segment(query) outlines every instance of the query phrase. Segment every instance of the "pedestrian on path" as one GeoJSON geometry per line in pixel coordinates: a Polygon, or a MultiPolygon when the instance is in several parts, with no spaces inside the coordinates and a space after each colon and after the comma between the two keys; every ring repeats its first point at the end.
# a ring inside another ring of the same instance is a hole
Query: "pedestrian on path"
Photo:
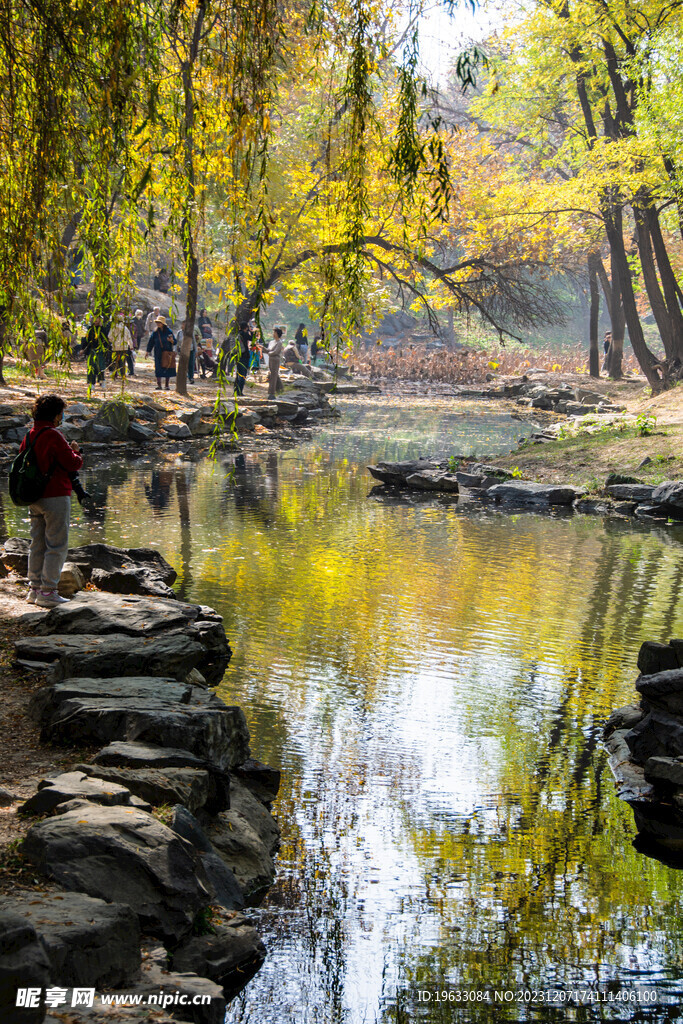
{"type": "Polygon", "coordinates": [[[275,398],[277,391],[282,391],[283,387],[282,382],[279,377],[279,370],[283,349],[282,340],[283,330],[279,327],[273,328],[273,337],[268,346],[269,376],[269,398],[275,398]]]}
{"type": "Polygon", "coordinates": [[[169,379],[176,376],[175,357],[174,347],[175,341],[172,331],[167,325],[165,317],[158,315],[155,321],[156,328],[148,341],[145,358],[149,358],[150,353],[154,351],[155,373],[157,381],[157,390],[162,390],[162,379],[165,390],[169,390],[169,379]]]}
{"type": "Polygon", "coordinates": [[[70,445],[57,428],[62,421],[65,407],[64,399],[56,395],[48,395],[37,398],[32,409],[34,424],[22,442],[20,450],[24,451],[29,443],[33,445],[40,472],[50,477],[42,498],[29,506],[31,525],[31,537],[28,560],[29,589],[26,602],[45,608],[52,608],[67,601],[57,591],[63,566],[67,556],[71,506],[72,477],[82,466],[83,462],[78,444],[73,441],[70,445]]]}

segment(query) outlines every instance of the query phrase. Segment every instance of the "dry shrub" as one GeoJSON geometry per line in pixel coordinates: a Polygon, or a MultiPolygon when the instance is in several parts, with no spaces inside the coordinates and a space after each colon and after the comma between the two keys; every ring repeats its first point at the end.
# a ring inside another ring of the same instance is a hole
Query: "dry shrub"
{"type": "MultiPolygon", "coordinates": [[[[353,354],[354,371],[362,375],[387,380],[421,381],[460,384],[484,383],[490,374],[507,376],[522,375],[533,367],[561,374],[588,374],[586,350],[580,347],[559,352],[548,349],[523,349],[518,347],[492,352],[474,349],[443,350],[428,352],[418,346],[404,345],[395,348],[367,350],[353,354]]],[[[624,371],[636,368],[632,356],[624,360],[624,371]]]]}

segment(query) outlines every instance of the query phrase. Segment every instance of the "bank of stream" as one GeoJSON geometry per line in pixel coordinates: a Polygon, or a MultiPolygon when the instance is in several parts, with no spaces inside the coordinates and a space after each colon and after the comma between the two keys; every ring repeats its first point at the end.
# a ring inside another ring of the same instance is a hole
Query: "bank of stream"
{"type": "MultiPolygon", "coordinates": [[[[323,427],[296,451],[248,454],[226,465],[177,460],[117,463],[85,471],[85,483],[105,510],[93,518],[78,510],[71,543],[103,540],[116,546],[156,546],[178,571],[180,596],[215,607],[223,616],[234,654],[218,693],[246,710],[258,759],[282,768],[283,782],[275,810],[283,833],[278,880],[257,914],[269,954],[263,968],[228,1009],[228,1024],[369,1024],[404,1021],[675,1020],[683,992],[683,937],[679,916],[683,875],[634,851],[632,812],[616,798],[599,730],[612,709],[630,701],[641,641],[683,635],[683,524],[655,526],[627,520],[510,511],[449,499],[387,501],[370,498],[367,462],[452,453],[491,455],[509,450],[527,427],[494,405],[414,399],[389,407],[380,400],[342,403],[343,418],[323,427]],[[443,1001],[436,993],[534,992],[558,988],[632,996],[539,1007],[535,1002],[443,1001]]],[[[27,534],[22,512],[5,509],[10,533],[27,534]]]]}

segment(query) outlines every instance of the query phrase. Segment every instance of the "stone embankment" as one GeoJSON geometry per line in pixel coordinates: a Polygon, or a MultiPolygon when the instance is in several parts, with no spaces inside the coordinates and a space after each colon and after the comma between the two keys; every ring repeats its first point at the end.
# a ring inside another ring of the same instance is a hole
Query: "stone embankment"
{"type": "MultiPolygon", "coordinates": [[[[207,688],[220,682],[231,655],[221,618],[212,609],[158,596],[81,591],[68,603],[47,611],[30,611],[23,618],[32,634],[15,641],[17,669],[42,673],[45,685],[33,695],[31,712],[40,725],[42,742],[78,749],[72,769],[43,779],[17,811],[30,825],[19,848],[23,864],[44,881],[39,889],[16,889],[0,910],[0,1020],[43,1021],[48,1010],[44,1004],[30,1011],[16,1008],[16,987],[66,988],[60,1011],[70,1013],[74,986],[147,995],[161,991],[212,997],[205,1005],[175,1003],[165,1010],[179,1019],[218,1024],[224,1019],[226,1000],[242,988],[264,960],[265,947],[243,910],[258,901],[274,879],[279,830],[269,810],[279,788],[279,772],[252,760],[244,711],[226,704],[207,688]]],[[[172,584],[176,573],[157,552],[90,545],[72,550],[62,581],[102,580],[102,573],[155,588],[172,584]]],[[[20,573],[25,566],[25,545],[16,539],[6,543],[1,561],[20,573]]],[[[118,1021],[141,1019],[120,1007],[118,1021]]],[[[61,1019],[57,1008],[48,1020],[61,1019]]]]}
{"type": "MultiPolygon", "coordinates": [[[[76,441],[87,450],[110,450],[111,445],[156,446],[212,437],[216,431],[216,410],[214,404],[182,409],[176,414],[152,400],[135,404],[119,400],[100,403],[74,402],[67,406],[60,429],[68,441],[76,441]]],[[[246,397],[239,399],[237,413],[232,402],[226,400],[221,405],[220,434],[228,436],[236,430],[238,434],[253,432],[258,425],[271,429],[292,425],[298,426],[312,423],[335,414],[327,396],[334,388],[334,381],[318,382],[298,377],[295,383],[288,386],[285,393],[274,400],[246,397]]],[[[20,410],[11,405],[0,405],[0,466],[8,467],[32,422],[27,409],[20,410]]]]}
{"type": "Polygon", "coordinates": [[[450,468],[454,460],[440,461],[423,458],[398,462],[383,462],[367,467],[372,476],[384,486],[372,488],[372,495],[380,496],[395,489],[406,491],[428,491],[456,496],[464,490],[468,497],[510,506],[562,506],[584,514],[632,516],[647,520],[683,519],[683,481],[666,481],[658,485],[648,485],[614,474],[608,477],[601,493],[587,497],[585,489],[569,484],[545,484],[524,480],[501,468],[471,461],[464,457],[455,460],[459,466],[453,472],[450,468]]]}
{"type": "Polygon", "coordinates": [[[638,660],[640,674],[635,683],[639,700],[613,712],[604,728],[604,739],[620,797],[631,805],[639,834],[635,842],[638,849],[678,868],[683,867],[683,639],[671,639],[669,643],[647,642],[642,645],[638,660]]]}

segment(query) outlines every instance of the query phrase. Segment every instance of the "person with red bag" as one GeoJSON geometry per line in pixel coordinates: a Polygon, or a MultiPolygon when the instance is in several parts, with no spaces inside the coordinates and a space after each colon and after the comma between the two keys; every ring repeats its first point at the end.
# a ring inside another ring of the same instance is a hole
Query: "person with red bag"
{"type": "Polygon", "coordinates": [[[57,395],[46,395],[36,399],[32,410],[34,424],[22,442],[20,451],[33,444],[40,471],[49,477],[42,497],[30,505],[31,537],[28,559],[29,588],[26,599],[29,603],[45,608],[51,608],[68,601],[59,595],[57,590],[63,566],[67,556],[71,508],[72,476],[82,467],[83,461],[77,442],[69,444],[57,428],[62,421],[66,402],[57,395]]]}

